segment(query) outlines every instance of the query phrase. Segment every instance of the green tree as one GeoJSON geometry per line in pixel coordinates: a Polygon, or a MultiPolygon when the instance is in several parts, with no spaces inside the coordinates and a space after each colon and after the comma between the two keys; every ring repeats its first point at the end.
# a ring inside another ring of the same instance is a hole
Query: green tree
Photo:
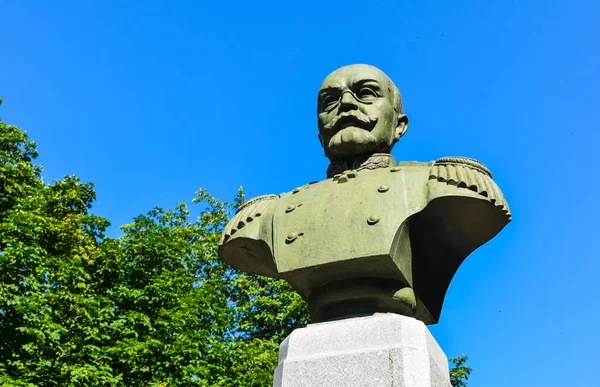
{"type": "Polygon", "coordinates": [[[450,362],[452,363],[452,367],[450,370],[450,375],[451,383],[453,387],[466,387],[468,379],[472,370],[472,369],[465,365],[469,357],[462,355],[462,356],[450,358],[450,362]]]}
{"type": "Polygon", "coordinates": [[[95,199],[93,186],[70,175],[49,185],[42,182],[40,166],[33,163],[37,155],[36,145],[19,128],[0,123],[0,386],[264,386],[270,383],[280,340],[295,328],[307,323],[306,305],[284,282],[243,274],[224,265],[217,259],[216,250],[221,231],[230,214],[244,197],[242,191],[233,203],[220,202],[201,189],[193,201],[201,208],[200,216],[192,220],[187,206],[181,203],[171,210],[156,208],[122,227],[123,235],[116,240],[104,236],[108,221],[89,212],[95,199]]]}

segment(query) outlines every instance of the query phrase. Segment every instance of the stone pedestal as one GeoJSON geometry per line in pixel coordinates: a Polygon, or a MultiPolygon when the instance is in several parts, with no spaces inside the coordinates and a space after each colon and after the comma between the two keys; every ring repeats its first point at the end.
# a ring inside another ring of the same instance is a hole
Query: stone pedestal
{"type": "Polygon", "coordinates": [[[275,372],[274,387],[451,387],[447,358],[424,324],[416,319],[394,314],[378,314],[378,315],[314,324],[294,331],[281,343],[278,366],[275,372]]]}

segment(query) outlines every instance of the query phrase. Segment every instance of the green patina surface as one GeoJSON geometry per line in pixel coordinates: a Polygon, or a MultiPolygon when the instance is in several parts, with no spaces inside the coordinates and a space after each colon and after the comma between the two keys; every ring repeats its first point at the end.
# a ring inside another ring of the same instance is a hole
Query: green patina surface
{"type": "Polygon", "coordinates": [[[219,250],[220,258],[237,268],[248,272],[287,280],[308,302],[313,322],[367,315],[380,312],[391,312],[416,317],[429,325],[438,321],[446,291],[458,267],[472,251],[495,236],[510,220],[509,209],[489,170],[477,160],[460,157],[445,157],[432,162],[396,162],[389,153],[408,128],[408,118],[403,112],[401,96],[393,82],[379,69],[366,65],[354,65],[340,68],[325,78],[318,94],[319,139],[330,162],[326,180],[301,186],[287,193],[254,198],[241,206],[224,231],[219,250]]]}

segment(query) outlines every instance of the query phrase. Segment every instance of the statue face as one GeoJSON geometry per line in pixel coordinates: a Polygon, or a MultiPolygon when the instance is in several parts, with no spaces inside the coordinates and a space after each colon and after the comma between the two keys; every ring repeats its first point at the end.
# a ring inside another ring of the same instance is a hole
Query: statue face
{"type": "Polygon", "coordinates": [[[408,124],[407,117],[401,113],[400,98],[399,93],[392,81],[380,70],[370,65],[352,65],[338,69],[325,78],[321,86],[318,97],[318,112],[319,138],[327,156],[330,160],[349,159],[356,156],[390,152],[392,147],[405,132],[408,124]]]}

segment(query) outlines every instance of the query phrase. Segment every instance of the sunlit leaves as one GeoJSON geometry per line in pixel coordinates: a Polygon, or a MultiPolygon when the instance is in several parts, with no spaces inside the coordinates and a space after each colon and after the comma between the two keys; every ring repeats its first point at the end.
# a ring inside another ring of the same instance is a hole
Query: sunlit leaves
{"type": "Polygon", "coordinates": [[[472,370],[466,364],[468,357],[464,355],[460,356],[451,358],[450,361],[452,363],[452,367],[450,370],[450,376],[451,382],[453,387],[466,387],[468,379],[472,370]]]}
{"type": "Polygon", "coordinates": [[[200,209],[199,217],[192,219],[186,203],[179,203],[172,209],[155,208],[122,227],[122,236],[116,240],[103,236],[110,222],[89,212],[95,199],[94,186],[71,175],[47,185],[41,180],[41,168],[33,163],[38,151],[22,130],[0,123],[0,386],[270,386],[279,343],[293,329],[307,323],[305,303],[284,282],[239,273],[222,264],[216,254],[221,231],[232,212],[243,200],[243,190],[229,203],[219,201],[201,189],[193,200],[200,209]]]}

